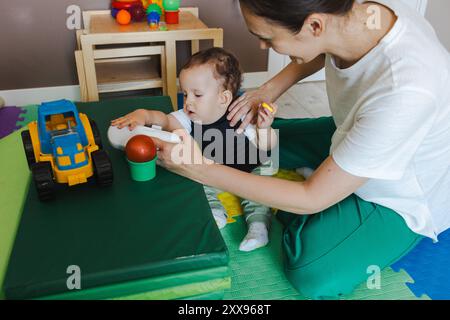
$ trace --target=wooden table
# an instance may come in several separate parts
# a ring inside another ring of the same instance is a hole
[[[180,23],[175,25],[167,25],[169,31],[152,31],[146,22],[135,23],[125,26],[118,25],[108,11],[89,11],[83,12],[85,26],[85,30],[79,35],[79,40],[83,58],[86,86],[88,101],[98,101],[99,97],[97,89],[97,81],[94,56],[95,47],[101,45],[114,45],[148,43],[163,43],[165,50],[165,74],[167,81],[167,92],[171,99],[175,109],[177,105],[177,94],[176,41],[192,41],[192,54],[199,52],[199,40],[213,40],[214,47],[223,47],[223,29],[219,28],[208,28],[198,17],[198,8],[180,8]],[[133,56],[131,52],[129,56]]]

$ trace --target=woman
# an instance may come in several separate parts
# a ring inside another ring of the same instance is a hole
[[[287,277],[300,292],[312,298],[330,298],[349,293],[359,284],[366,281],[374,270],[388,266],[406,254],[425,236],[437,240],[438,235],[450,227],[450,89],[450,58],[428,23],[421,16],[399,1],[380,0],[361,3],[351,0],[323,1],[318,0],[240,0],[242,12],[250,32],[260,39],[262,49],[272,48],[279,53],[291,56],[294,62],[258,90],[245,94],[230,107],[230,119],[233,125],[247,114],[241,129],[254,118],[254,108],[262,102],[273,102],[291,86],[325,66],[328,95],[333,118],[280,121],[280,168],[310,167],[316,170],[306,182],[295,182],[251,175],[205,161],[192,164],[173,160],[172,154],[181,153],[195,159],[202,158],[198,148],[185,133],[181,133],[184,144],[176,146],[159,142],[159,159],[168,169],[197,181],[282,210],[276,215],[285,227],[282,242]]]

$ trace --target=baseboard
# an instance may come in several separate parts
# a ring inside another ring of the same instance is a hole
[[[50,87],[36,88],[24,89],[10,90],[0,91],[0,95],[5,101],[5,106],[23,106],[33,104],[39,104],[46,101],[52,101],[62,99],[66,99],[74,101],[80,101],[80,90],[78,85],[72,85],[70,86],[64,86]]]
[[[74,101],[80,101],[80,90],[78,85],[72,85],[70,86],[60,86],[54,87],[34,88],[26,89],[8,90],[0,91],[0,95],[5,101],[5,106],[23,106],[33,104],[39,104],[46,101],[50,101],[62,99],[66,99]],[[253,73],[245,73],[244,75],[243,88],[246,89],[259,87],[268,80],[268,72],[255,72]]]

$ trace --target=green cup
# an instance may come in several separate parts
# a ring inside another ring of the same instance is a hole
[[[156,162],[157,158],[155,157],[153,160],[146,162],[141,163],[133,162],[127,159],[128,164],[129,164],[131,176],[134,181],[143,182],[152,180],[156,175]]]

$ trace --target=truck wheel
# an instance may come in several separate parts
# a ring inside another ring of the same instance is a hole
[[[99,146],[99,149],[103,149],[103,145],[102,144],[100,132],[97,125],[95,121],[91,120],[89,120],[90,124],[94,139],[95,143]]]
[[[30,133],[29,130],[26,130],[21,133],[21,135],[24,149],[28,165],[30,169],[32,165],[36,163],[36,159],[35,159],[33,146]]]
[[[32,175],[38,195],[39,199],[42,201],[46,201],[50,200],[54,198],[55,188],[55,183],[53,179],[53,174],[52,167],[50,162],[39,162],[41,163],[36,163],[31,166]]]
[[[92,158],[96,180],[98,185],[104,187],[112,185],[113,181],[113,173],[112,164],[106,151],[102,150],[98,150],[92,153]]]

